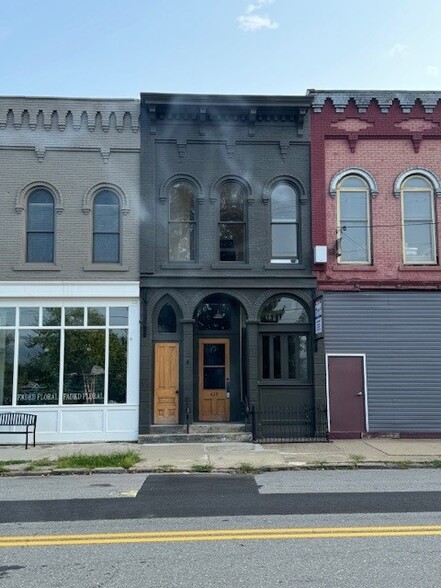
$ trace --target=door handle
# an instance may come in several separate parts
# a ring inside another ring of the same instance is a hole
[[[355,395],[359,396],[363,396],[363,392],[359,392]]]
[[[175,394],[179,394],[179,390],[174,391],[177,393]]]

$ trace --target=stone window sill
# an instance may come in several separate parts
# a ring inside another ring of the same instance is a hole
[[[14,267],[13,268],[14,271],[61,271],[60,267],[54,264],[50,263],[46,264],[47,263],[25,263]]]
[[[353,264],[355,265],[333,265],[332,267],[332,271],[339,272],[377,272],[378,270],[375,266],[367,265],[359,265]]]
[[[83,268],[84,271],[91,272],[89,271],[98,272],[125,272],[129,271],[129,266],[120,264],[114,264],[112,263],[108,264],[98,263],[94,264],[93,263],[89,264],[86,264]]]
[[[218,270],[226,269],[247,270],[251,270],[252,268],[253,267],[248,264],[235,262],[230,262],[226,261],[228,262],[220,262],[216,264],[211,264],[211,269]]]
[[[398,271],[403,272],[439,272],[441,271],[441,267],[438,265],[431,264],[429,265],[402,265],[398,266]]]
[[[194,262],[185,262],[179,263],[167,262],[163,262],[165,263],[161,263],[161,269],[174,269],[172,270],[180,269],[184,270],[195,269],[203,269],[203,266]]]
[[[288,263],[269,263],[271,264],[266,264],[263,266],[265,270],[302,270],[306,269],[306,266],[302,264]]]

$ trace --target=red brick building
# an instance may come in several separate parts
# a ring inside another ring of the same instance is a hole
[[[402,435],[441,434],[441,268],[439,264],[441,237],[438,224],[441,217],[441,93],[349,91],[309,91],[314,96],[311,129],[312,243],[320,257],[326,247],[326,259],[318,257],[315,266],[319,292],[323,294],[324,338],[326,355],[330,436],[358,436],[364,433],[394,433]]]

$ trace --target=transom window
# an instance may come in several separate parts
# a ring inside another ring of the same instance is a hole
[[[187,182],[181,181],[177,181],[170,186],[169,197],[169,261],[184,262],[195,260],[195,238],[196,226],[195,195],[193,187]]]
[[[298,193],[290,184],[284,183],[279,183],[273,190],[271,194],[271,217],[272,263],[299,263],[299,218]]]
[[[368,186],[364,180],[357,176],[351,175],[342,179],[339,183],[337,189],[337,254],[339,263],[358,264],[371,264],[370,210]]]
[[[55,222],[54,199],[52,195],[47,190],[41,189],[37,189],[30,194],[27,203],[26,251],[26,261],[30,263],[54,263],[54,232]]]
[[[246,244],[245,195],[245,190],[238,182],[232,181],[227,181],[221,185],[219,196],[220,202],[219,243],[219,257],[220,261],[245,261],[246,249],[245,242]]]
[[[120,263],[120,201],[118,196],[113,192],[109,190],[103,190],[97,194],[94,200],[93,211],[93,263]]]
[[[437,259],[434,200],[433,189],[429,181],[423,177],[415,175],[406,179],[401,186],[403,249],[404,264],[435,264]]]

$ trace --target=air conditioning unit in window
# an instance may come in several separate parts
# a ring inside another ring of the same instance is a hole
[[[314,263],[323,264],[323,263],[327,263],[327,246],[325,245],[316,245],[314,248]]]

